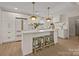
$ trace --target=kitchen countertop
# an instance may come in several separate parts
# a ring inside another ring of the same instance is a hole
[[[33,33],[44,32],[54,31],[56,30],[51,29],[48,29],[44,30],[32,30],[26,31],[22,31],[22,33]]]

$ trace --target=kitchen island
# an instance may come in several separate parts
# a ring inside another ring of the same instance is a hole
[[[50,35],[51,32],[54,36],[54,44],[58,43],[57,42],[57,30],[48,29],[46,30],[36,30],[26,31],[22,31],[22,51],[23,55],[27,55],[33,52],[33,47],[32,42],[33,44],[33,39],[34,37],[38,37],[48,35]]]

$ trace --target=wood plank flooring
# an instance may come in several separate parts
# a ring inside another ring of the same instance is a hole
[[[58,39],[59,43],[55,45],[48,48],[44,48],[43,50],[37,52],[39,53],[35,54],[31,54],[33,53],[29,54],[29,56],[79,56],[79,37],[72,37],[68,39],[60,39],[59,40]],[[17,42],[14,42],[2,44],[0,44],[0,56],[22,56],[21,43],[21,41]],[[28,56],[28,55],[27,54],[27,56]]]
[[[21,56],[22,55],[21,46],[21,41],[16,41],[18,42],[13,42],[1,44],[0,47],[0,56]]]

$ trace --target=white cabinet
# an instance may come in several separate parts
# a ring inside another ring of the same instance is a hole
[[[7,42],[16,40],[15,39],[15,17],[10,13],[6,12],[2,12],[2,40],[3,38],[2,42]]]
[[[66,29],[61,29],[63,30],[59,30],[58,33],[58,37],[63,38],[68,38],[69,37],[68,32],[68,30]]]
[[[58,15],[60,16],[55,16],[53,19],[54,24],[55,22],[55,28],[59,29],[58,30],[58,34],[57,32],[58,37],[63,38],[68,38],[69,37],[68,28],[68,24],[67,26],[68,20],[66,15]]]
[[[18,19],[18,21],[16,21],[16,17],[22,17],[22,18],[26,18],[27,16],[22,14],[12,13],[11,12],[2,11],[2,31],[1,32],[2,32],[2,42],[10,42],[10,41],[17,41],[18,39],[16,37],[17,34],[20,34],[21,35],[21,32],[17,33],[17,30],[20,30],[21,31],[21,21],[19,21],[20,19]],[[25,27],[27,27],[25,23]],[[20,39],[20,40],[22,40]],[[19,22],[18,21],[19,21]],[[27,21],[26,22],[27,22]],[[25,28],[26,29],[26,28]]]

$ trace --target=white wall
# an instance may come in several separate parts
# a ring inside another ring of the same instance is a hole
[[[78,19],[79,19],[79,11],[72,11],[74,12],[70,12],[68,15],[67,13],[68,23],[69,36],[75,36],[75,20]]]
[[[0,10],[0,43],[2,43],[2,24],[1,13],[1,8]]]
[[[75,36],[75,20],[72,16],[70,19],[69,17],[69,36]]]
[[[69,32],[70,34],[68,35],[72,36],[76,36],[76,29],[75,24],[76,26],[76,20],[78,20],[79,19],[79,15],[73,17],[69,17]]]

